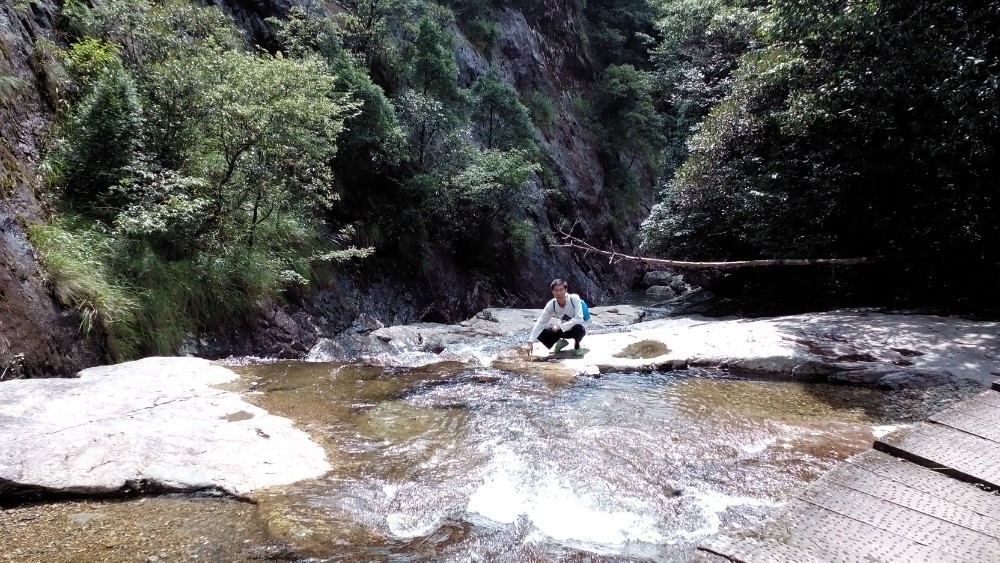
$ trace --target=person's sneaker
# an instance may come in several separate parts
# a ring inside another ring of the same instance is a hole
[[[566,347],[569,345],[568,341],[564,339],[560,339],[555,345],[553,349],[554,353],[557,353],[561,351]]]
[[[576,356],[582,356],[586,353],[586,349],[582,348],[577,348],[573,351]]]

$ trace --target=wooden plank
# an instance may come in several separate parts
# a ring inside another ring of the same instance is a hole
[[[977,404],[981,404],[988,407],[1000,408],[1000,393],[990,390],[968,398],[951,406],[959,406],[967,402],[971,402]]]
[[[990,515],[1000,514],[997,508],[1000,498],[996,495],[982,490],[966,482],[954,479],[921,466],[876,450],[870,450],[847,459],[846,463],[895,481],[902,483],[932,497],[949,499],[954,503],[979,514]]]
[[[868,495],[933,516],[987,535],[1000,542],[1000,496],[986,492],[971,484],[955,480],[908,462],[898,461],[888,470],[896,474],[891,476],[873,472],[854,463],[850,462],[839,465],[817,482],[830,481]]]
[[[870,563],[871,561],[890,562],[934,561],[940,563],[969,561],[928,545],[922,545],[906,537],[898,535],[860,520],[842,515],[822,507],[795,499],[789,502],[778,516],[761,527],[759,535],[773,537],[810,555],[823,561]]]
[[[784,563],[788,562],[813,563],[821,563],[821,561],[796,548],[769,537],[733,537],[719,534],[707,539],[698,548],[697,552],[710,553],[719,557],[723,561],[731,561],[739,563]]]
[[[988,399],[972,398],[953,405],[945,410],[931,416],[928,420],[941,424],[975,435],[993,442],[1000,443],[1000,394],[992,391],[987,391],[988,395],[996,395],[998,400],[994,401]]]
[[[874,444],[875,449],[906,459],[957,478],[986,485],[995,489],[1000,488],[1000,466],[997,462],[1000,458],[1000,444],[939,424],[919,423],[909,428],[895,432],[876,440]]]
[[[799,500],[834,512],[843,516],[864,522],[871,526],[921,545],[932,545],[939,550],[959,559],[967,561],[1000,561],[1000,546],[995,533],[991,536],[941,518],[864,493],[853,490],[838,483],[829,480],[812,487],[798,496]],[[955,518],[955,511],[941,510],[942,504],[933,510]],[[982,526],[992,525],[981,517],[976,523]]]
[[[827,474],[787,504],[783,510],[755,530],[715,536],[704,540],[699,548],[701,558],[713,554],[723,559],[700,559],[701,563],[779,561],[900,561],[1000,561],[1000,496],[968,482],[1000,490],[1000,392],[1000,379],[991,390],[961,402],[913,426],[874,441],[875,450],[856,455]]]

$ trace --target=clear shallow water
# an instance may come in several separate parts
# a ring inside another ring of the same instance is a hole
[[[248,400],[297,422],[325,445],[335,469],[322,479],[289,486],[263,496],[257,510],[271,537],[290,546],[295,553],[317,560],[498,560],[521,561],[580,560],[687,560],[699,540],[724,525],[753,525],[803,486],[844,458],[871,447],[874,426],[894,421],[883,409],[887,397],[879,391],[849,387],[713,377],[713,373],[692,371],[658,374],[608,374],[601,378],[549,379],[453,363],[394,370],[369,366],[288,362],[235,368],[242,373]]]

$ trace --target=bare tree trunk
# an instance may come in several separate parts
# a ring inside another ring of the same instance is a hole
[[[816,259],[768,259],[715,262],[685,261],[650,258],[625,254],[613,251],[601,250],[578,238],[571,235],[560,228],[558,232],[564,243],[552,245],[556,247],[568,248],[611,257],[609,263],[614,263],[620,261],[637,261],[641,263],[654,264],[683,269],[731,269],[747,267],[772,266],[842,265],[854,265],[869,264],[875,261],[870,258],[838,258]]]

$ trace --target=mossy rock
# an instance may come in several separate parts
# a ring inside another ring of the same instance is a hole
[[[613,356],[619,358],[640,359],[647,359],[657,357],[669,353],[670,349],[664,343],[654,340],[644,340],[629,345],[620,352]]]

